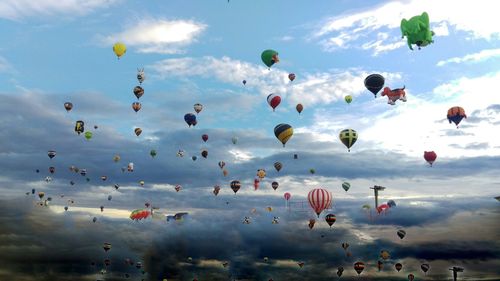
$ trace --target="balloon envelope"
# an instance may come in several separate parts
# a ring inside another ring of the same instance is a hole
[[[280,123],[282,124],[278,124],[274,129],[274,133],[276,137],[279,141],[280,140],[284,147],[288,140],[292,137],[293,133],[293,128],[288,124]]]
[[[382,75],[378,74],[371,74],[365,78],[364,83],[365,87],[376,96],[379,91],[383,88],[385,81],[384,77]]]

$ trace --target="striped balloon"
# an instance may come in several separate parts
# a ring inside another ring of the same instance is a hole
[[[292,136],[293,134],[293,128],[288,124],[280,123],[282,124],[278,124],[274,129],[274,133],[277,138],[282,142],[284,148],[286,143]]]
[[[271,94],[269,96],[268,94],[267,100],[268,104],[273,108],[273,111],[275,111],[275,108],[279,105],[281,101],[281,97],[279,95]]]
[[[319,189],[314,189],[309,192],[308,197],[309,204],[319,217],[320,213],[325,209],[329,208],[331,206],[332,202],[332,196],[330,192],[325,189],[321,188],[317,188]]]
[[[350,183],[347,182],[343,182],[342,184],[342,188],[347,192],[350,188]]]

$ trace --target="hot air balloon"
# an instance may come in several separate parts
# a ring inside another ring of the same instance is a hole
[[[298,159],[298,154],[294,154],[294,159]]]
[[[49,173],[54,174],[55,172],[55,167],[49,167]]]
[[[103,246],[103,248],[105,251],[106,252],[110,250],[112,246],[110,243],[105,242]]]
[[[330,227],[331,229],[331,227],[336,221],[336,216],[333,214],[327,214],[329,215],[325,216],[325,220]]]
[[[132,105],[133,110],[136,112],[138,112],[141,108],[142,106],[140,102],[133,102]]]
[[[152,149],[150,152],[150,156],[153,158],[156,157],[157,153],[156,150]]]
[[[94,125],[94,129],[97,130],[98,128],[98,126],[96,125]]]
[[[409,274],[408,276],[408,280],[411,281],[413,281],[415,277],[414,276],[413,274]]]
[[[272,183],[272,187],[275,191],[279,186],[279,183],[275,181],[273,182]]]
[[[196,122],[196,117],[195,115],[191,113],[186,113],[188,114],[185,114],[184,118],[185,122],[189,125],[190,128],[193,124],[194,127]]]
[[[85,140],[90,140],[92,138],[93,134],[92,132],[88,131],[86,133],[85,131],[84,137],[87,139]]]
[[[424,11],[422,14],[413,17],[408,20],[402,18],[400,26],[402,34],[402,38],[407,37],[407,43],[409,48],[413,51],[412,44],[417,44],[419,51],[420,48],[428,45],[434,42],[432,38],[434,32],[430,30],[430,23],[428,14]]]
[[[352,96],[350,95],[346,95],[345,98],[344,97],[346,103],[350,104],[352,101]]]
[[[203,134],[202,136],[202,140],[205,142],[207,142],[208,139],[208,135],[207,134]]]
[[[238,137],[234,136],[232,138],[232,143],[235,144],[237,143],[238,139]]]
[[[118,190],[120,186],[118,185],[120,184],[114,184],[115,191],[116,190]]]
[[[278,52],[274,50],[270,49],[263,51],[261,55],[261,58],[264,64],[269,68],[276,63],[280,62],[279,61]]]
[[[144,70],[144,68],[141,69],[137,68],[137,76],[136,76],[138,81],[141,85],[142,83],[146,78]]]
[[[144,89],[140,86],[136,86],[135,88],[134,86],[133,92],[137,99],[139,99],[143,96],[144,92]]]
[[[293,133],[293,128],[288,124],[280,123],[282,124],[278,124],[274,129],[274,133],[276,137],[283,145],[284,148],[285,146],[285,145],[290,138],[292,137]]]
[[[380,257],[384,260],[386,260],[390,258],[390,253],[388,251],[384,250],[383,249],[380,253]]]
[[[75,125],[75,129],[74,129],[78,134],[79,136],[79,134],[84,132],[84,122],[80,120],[78,121],[76,121]]]
[[[301,268],[306,264],[303,262],[298,262],[297,265]]]
[[[350,188],[351,184],[350,186],[350,183],[346,182],[343,182],[342,184],[342,188],[347,192]]]
[[[386,204],[382,204],[377,207],[377,211],[379,214],[384,211],[388,210],[390,208],[389,205]]]
[[[268,262],[269,260],[269,258],[267,257],[265,257],[263,258],[264,262]]]
[[[395,265],[395,269],[399,272],[402,268],[402,264],[400,263],[396,263]]]
[[[437,158],[437,154],[433,151],[424,151],[424,159],[428,162],[431,167],[432,167],[433,163],[436,159]]]
[[[144,180],[140,180],[139,182],[140,186],[144,186],[145,182]]]
[[[227,169],[223,169],[223,175],[225,178],[228,174],[228,170]]]
[[[406,231],[404,230],[399,230],[398,229],[397,234],[401,240],[402,239],[405,237],[406,233]]]
[[[294,73],[290,73],[288,76],[289,80],[293,82],[295,80],[296,76]]]
[[[273,111],[275,111],[275,108],[279,105],[281,101],[281,97],[279,95],[271,94],[269,96],[268,94],[267,100],[268,104],[272,107]]]
[[[421,265],[421,269],[424,273],[425,275],[430,268],[430,265],[425,263]]]
[[[126,53],[126,45],[120,42],[116,43],[115,43],[113,47],[113,51],[117,57],[118,59]]]
[[[65,102],[64,105],[64,107],[67,111],[68,112],[73,108],[73,104],[70,102]]]
[[[142,133],[142,129],[140,128],[135,128],[134,131],[136,135],[137,136],[138,136]]]
[[[312,168],[308,171],[312,174],[315,174],[315,169],[312,169]]]
[[[241,184],[240,181],[236,180],[233,180],[230,184],[231,189],[233,190],[236,195],[237,191],[241,188]]]
[[[94,224],[97,220],[97,218],[95,216],[93,219]]]
[[[348,247],[350,246],[347,242],[343,242],[341,245],[341,247],[345,250],[343,251],[347,251]]]
[[[176,154],[177,157],[183,157],[185,153],[183,150],[179,149],[177,153]]]
[[[64,209],[66,212],[68,210],[68,206],[65,206]]]
[[[107,197],[108,201],[110,201],[112,200],[112,195],[108,195],[108,199]]]
[[[345,129],[340,132],[339,137],[341,141],[348,149],[349,152],[350,150],[350,149],[355,142],[357,141],[358,135],[356,131],[352,129]]]
[[[247,81],[245,80],[242,81],[243,85],[246,85]]]
[[[56,155],[56,151],[52,150],[49,150],[48,153],[47,152],[49,158],[51,159],[55,157]]]
[[[378,74],[371,74],[365,78],[364,83],[365,87],[371,92],[374,94],[375,98],[376,98],[378,92],[383,88],[385,81],[384,77],[382,75]]]
[[[303,110],[303,105],[299,103],[299,104],[296,105],[296,109],[299,114],[300,115]]]
[[[284,192],[284,197],[286,201],[289,201],[291,197],[291,194],[287,192],[285,194]]]
[[[131,161],[127,166],[127,171],[132,172],[134,171],[134,165]]]
[[[175,189],[176,192],[178,192],[182,189],[181,185],[176,185],[174,189]]]
[[[100,206],[101,213],[102,211],[103,213],[104,207],[105,206]]]
[[[260,180],[257,176],[254,180],[254,190],[257,190],[259,188],[260,182]]]
[[[354,267],[355,271],[359,274],[357,275],[362,274],[360,273],[364,270],[365,266],[363,262],[356,262],[354,265]]]
[[[266,173],[265,169],[258,169],[257,172],[256,176],[260,178],[258,179],[262,179],[265,178],[266,174]]]
[[[337,276],[340,277],[342,276],[344,269],[341,265],[339,268],[338,266],[337,272]]]
[[[389,200],[386,204],[391,208],[396,206],[396,204],[394,200]]]
[[[330,208],[332,203],[332,196],[330,192],[329,193],[326,189],[320,188],[319,188],[311,190],[308,194],[308,200],[311,207],[315,212],[319,218],[320,213],[325,209]]]
[[[130,219],[138,221],[146,218],[150,216],[151,214],[151,212],[147,209],[139,209],[132,211],[130,215]]]
[[[275,169],[279,172],[282,168],[282,163],[280,162],[275,162],[274,165]]]
[[[38,192],[38,196],[41,200],[44,196],[46,194],[43,192]]]
[[[194,155],[191,157],[193,161],[196,161],[197,160],[197,156]]]
[[[467,117],[463,108],[458,106],[456,106],[451,108],[450,108],[447,113],[447,118],[450,124],[453,122],[457,127],[457,129],[460,122],[461,122],[463,118],[467,118]]]
[[[219,185],[217,185],[215,186],[214,187],[213,193],[216,197],[219,193],[220,191],[220,186]]]
[[[312,229],[314,227],[316,220],[314,219],[310,219],[308,225],[309,228]]]
[[[195,103],[193,107],[195,111],[197,114],[201,112],[203,108],[203,105],[199,103]]]
[[[113,161],[115,162],[119,162],[121,159],[120,155],[116,154],[113,156]]]
[[[389,87],[385,87],[382,93],[382,96],[387,96],[388,98],[388,104],[393,105],[395,105],[395,102],[398,100],[405,102],[407,101],[405,90],[405,85],[403,88],[399,88],[391,90]]]
[[[107,179],[107,176],[101,176],[101,180],[104,181]]]
[[[206,149],[202,151],[201,154],[203,158],[207,158],[208,154],[208,152]]]

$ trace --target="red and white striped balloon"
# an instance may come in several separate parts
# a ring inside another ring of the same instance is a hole
[[[324,210],[331,207],[332,201],[332,197],[331,193],[327,190],[322,188],[318,188],[310,191],[308,195],[308,200],[310,205],[319,217],[319,214]]]
[[[280,104],[281,101],[281,97],[279,95],[271,94],[267,97],[267,101],[269,105],[273,108],[273,112],[274,111],[276,107]]]

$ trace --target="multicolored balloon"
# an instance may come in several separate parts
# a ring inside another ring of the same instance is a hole
[[[281,100],[281,97],[278,95],[274,94],[270,94],[269,96],[268,94],[267,100],[268,104],[272,107],[274,113],[276,107],[280,104]]]
[[[293,133],[293,128],[288,124],[280,123],[282,124],[278,124],[274,129],[274,133],[276,137],[279,141],[280,140],[284,147],[288,140],[292,137]]]
[[[350,149],[355,142],[357,141],[358,135],[356,131],[352,129],[345,129],[340,132],[339,137],[341,141],[348,149],[349,152],[350,150]]]
[[[322,188],[312,189],[308,194],[308,201],[311,207],[315,212],[319,218],[320,213],[324,210],[331,207],[332,201],[332,197],[331,193],[327,190]]]

